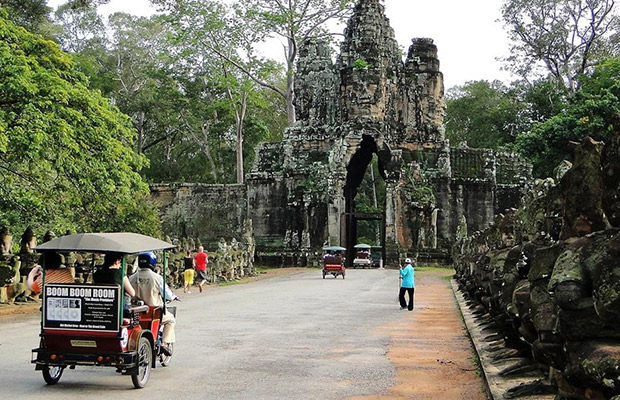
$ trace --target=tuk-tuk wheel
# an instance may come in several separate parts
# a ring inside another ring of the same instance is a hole
[[[324,270],[322,274],[323,275],[323,279],[325,279],[326,275],[326,273]]]
[[[144,388],[148,381],[150,374],[151,367],[153,354],[151,345],[148,339],[142,336],[139,341],[137,350],[138,356],[138,370],[137,374],[131,376],[133,384],[135,388]]]
[[[42,374],[45,381],[48,385],[53,385],[57,383],[60,379],[64,370],[64,367],[58,366],[48,367],[50,366],[42,366]]]

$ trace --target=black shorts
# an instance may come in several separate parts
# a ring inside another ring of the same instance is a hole
[[[207,280],[207,270],[198,270],[196,271],[197,275],[196,279],[200,281],[205,280]]]

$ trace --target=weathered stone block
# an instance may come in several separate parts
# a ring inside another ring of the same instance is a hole
[[[620,346],[617,342],[601,341],[586,341],[584,342],[570,342],[566,344],[568,351],[568,364],[566,370],[566,374],[571,380],[581,383],[585,383],[599,390],[603,394],[607,396],[620,393]]]
[[[563,250],[563,246],[559,244],[553,246],[537,248],[534,252],[532,259],[530,262],[530,270],[528,274],[528,279],[531,281],[541,280],[540,279],[546,280],[550,279],[557,259]]]
[[[577,249],[568,249],[558,256],[556,261],[551,278],[548,285],[548,291],[553,294],[555,303],[564,308],[571,308],[571,304],[583,298],[589,297],[591,292],[591,284],[587,278],[585,269],[581,260],[581,252]]]

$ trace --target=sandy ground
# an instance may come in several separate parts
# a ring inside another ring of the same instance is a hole
[[[415,399],[476,400],[488,400],[482,378],[473,361],[473,351],[447,278],[453,274],[451,270],[422,270],[416,273],[415,309],[411,312],[403,309],[404,319],[400,322],[382,327],[383,333],[391,336],[387,357],[397,368],[396,384],[384,395],[352,398],[351,400]],[[13,305],[0,305],[0,320],[38,312],[40,303],[21,303]],[[284,268],[269,270],[257,276],[245,278],[238,283],[246,283],[307,270],[303,268]],[[174,291],[182,294],[181,288]],[[206,290],[214,288],[207,285]],[[194,286],[191,291],[197,290]]]

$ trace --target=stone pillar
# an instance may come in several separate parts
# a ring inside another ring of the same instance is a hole
[[[405,109],[405,121],[407,133],[407,140],[423,142],[440,142],[444,140],[443,121],[445,113],[444,88],[443,75],[439,70],[440,63],[437,57],[437,47],[430,38],[417,38],[412,41],[405,64],[405,88],[407,103]]]
[[[393,268],[399,266],[401,247],[398,240],[398,230],[396,213],[402,213],[403,211],[399,203],[399,190],[397,182],[391,181],[386,181],[386,193],[385,216],[385,268]]]
[[[328,241],[328,245],[341,245],[341,227],[342,223],[341,218],[345,208],[344,199],[344,180],[334,180],[330,183],[328,203]]]
[[[12,252],[13,238],[6,226],[3,226],[0,232],[0,256],[10,256]]]
[[[435,193],[436,205],[438,209],[437,222],[437,241],[439,247],[445,247],[452,241],[453,235],[451,227],[452,225],[451,205],[452,193],[450,185],[450,178],[440,178],[435,183]]]

